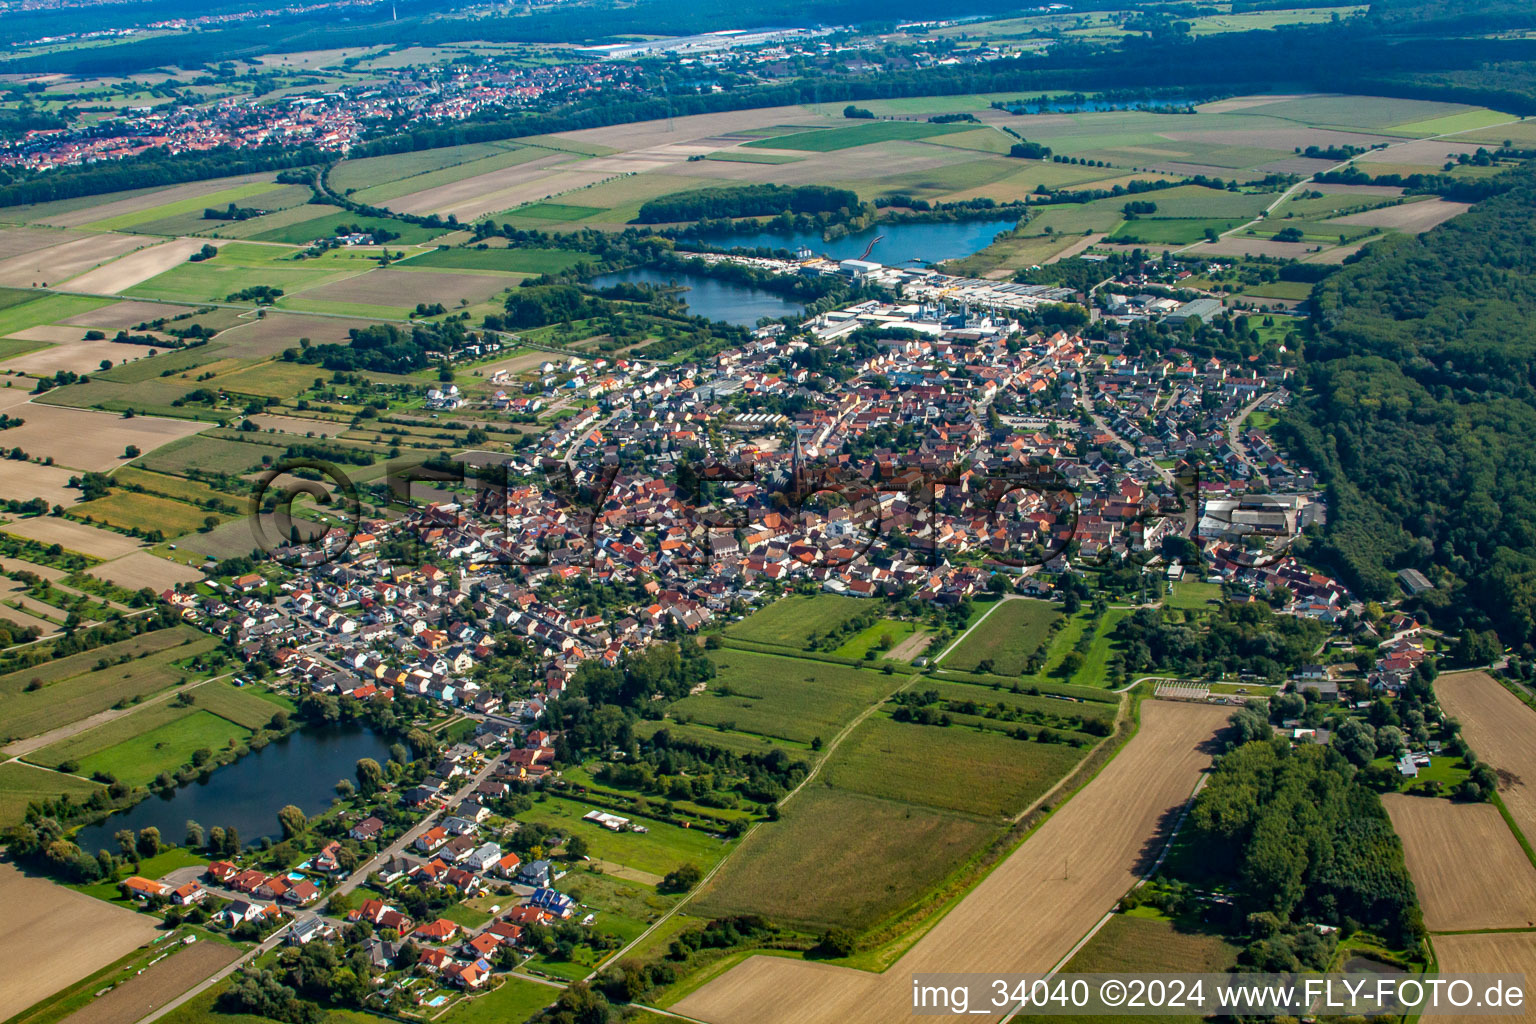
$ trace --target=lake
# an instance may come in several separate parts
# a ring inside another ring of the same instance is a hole
[[[371,756],[382,765],[389,757],[389,741],[381,734],[357,725],[340,725],[324,728],[304,728],[170,793],[153,795],[131,808],[81,830],[75,841],[90,855],[101,849],[117,850],[113,835],[118,830],[156,827],[166,842],[182,844],[189,818],[205,826],[235,827],[244,844],[251,845],[265,837],[282,838],[276,812],[287,804],[297,805],[309,816],[326,809],[335,795],[335,783],[342,778],[354,779],[356,761]]]
[[[802,308],[799,303],[761,289],[700,275],[642,267],[619,272],[600,275],[586,282],[597,289],[620,283],[639,283],[664,286],[673,283],[688,290],[678,294],[678,298],[686,303],[691,314],[740,326],[753,327],[761,317],[774,318],[799,315]]]
[[[893,266],[914,262],[927,265],[968,256],[989,245],[997,234],[1014,229],[1019,218],[1012,216],[978,220],[943,222],[882,222],[862,232],[831,241],[823,241],[820,232],[777,233],[765,231],[746,233],[709,233],[697,236],[698,240],[716,248],[759,248],[796,250],[804,248],[836,260],[863,258],[866,249],[878,238],[867,258],[875,262]]]

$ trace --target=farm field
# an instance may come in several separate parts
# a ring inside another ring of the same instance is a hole
[[[1017,675],[1023,672],[1030,657],[1037,652],[1048,637],[1051,624],[1061,617],[1061,612],[1050,602],[1024,598],[1003,601],[967,636],[942,658],[945,668],[967,671],[987,670],[981,663],[991,661],[991,671],[1004,675]]]
[[[829,594],[819,594],[812,596],[792,596],[775,602],[749,616],[741,622],[729,625],[724,632],[727,637],[804,651],[810,636],[835,628],[869,610],[871,606],[861,599]]]
[[[203,527],[206,519],[211,518],[221,523],[230,518],[224,514],[211,512],[187,503],[152,494],[143,494],[126,491],[116,491],[109,496],[74,506],[68,510],[71,517],[83,520],[89,519],[120,529],[158,530],[167,538],[173,539]]]
[[[240,948],[231,944],[204,940],[177,949],[174,953],[119,985],[66,1018],[69,1024],[132,1024],[241,956]]]
[[[1536,962],[1536,932],[1488,933],[1433,937],[1431,941],[1437,957],[1439,970],[1446,973],[1524,973],[1529,976],[1532,964]],[[1438,1024],[1476,1024],[1489,1018],[1479,1015],[1437,1014],[1424,1014],[1420,1019]],[[1501,1019],[1512,1023],[1536,1021],[1536,1006],[1527,1001],[1524,1012],[1513,1015],[1501,1015]]]
[[[12,863],[0,863],[0,903],[6,907],[8,926],[0,940],[0,960],[8,964],[28,964],[27,970],[7,970],[0,974],[0,1013],[9,1017],[108,964],[155,937],[157,923],[151,918],[80,894],[44,879],[25,875]]]
[[[52,457],[58,465],[80,470],[105,471],[121,463],[127,446],[133,445],[146,452],[177,439],[197,432],[201,425],[189,421],[146,415],[130,419],[111,413],[33,402],[28,405],[22,426],[7,431],[6,444],[22,448],[34,457]]]
[[[1533,712],[1486,673],[1474,671],[1441,674],[1435,681],[1435,693],[1445,712],[1462,723],[1464,739],[1480,759],[1494,768],[1499,776],[1499,794],[1517,827],[1529,843],[1536,834],[1536,749],[1529,741]]]
[[[50,771],[20,762],[0,763],[0,828],[6,828],[24,820],[28,804],[35,800],[53,800],[66,793],[79,800],[87,799],[92,792],[103,788],[101,784]]]
[[[706,914],[760,913],[779,921],[812,929],[831,927],[864,928],[897,911],[932,886],[994,833],[994,828],[973,818],[847,792],[814,783],[785,806],[781,820],[757,830],[689,906]],[[716,981],[678,1007],[679,1012],[709,1020],[734,1021],[735,1017],[683,1008],[722,982]]]
[[[1218,935],[1188,928],[1153,911],[1137,911],[1115,914],[1094,937],[1063,969],[1069,973],[1128,973],[1174,971],[1224,972],[1234,966],[1241,948],[1224,940]]]
[[[1059,961],[1132,884],[1145,867],[1166,814],[1189,798],[1200,772],[1210,763],[1213,736],[1226,722],[1225,708],[1146,701],[1141,705],[1142,727],[1123,749],[1082,791],[1073,796],[887,972],[876,975],[777,957],[753,956],[677,1003],[675,1011],[717,1024],[768,1024],[788,1018],[812,1024],[893,1020],[910,1012],[910,974],[970,970],[980,962],[999,972],[1043,972]]]
[[[121,235],[89,235],[85,236],[62,236],[56,245],[0,261],[0,285],[20,288],[58,286],[72,278],[125,254],[146,246],[153,246],[163,240],[147,236]]]
[[[818,128],[806,132],[754,140],[744,144],[744,148],[762,148],[824,152],[846,149],[887,141],[921,139],[953,133],[974,131],[974,126],[967,124],[940,125],[923,122],[891,121],[875,121],[841,127]]]
[[[1495,807],[1490,804],[1463,804],[1441,799],[1388,793],[1381,799],[1403,844],[1407,863],[1419,895],[1426,926],[1433,932],[1464,931],[1504,928],[1536,928],[1536,871]]]
[[[527,248],[459,249],[435,249],[399,262],[395,266],[405,269],[432,268],[478,270],[535,275],[562,272],[586,258],[585,254],[566,250]]]
[[[102,529],[59,517],[34,517],[9,522],[0,527],[3,532],[47,544],[59,544],[67,550],[102,559],[121,557],[139,549],[142,545],[139,541]]]
[[[88,570],[88,574],[129,589],[150,588],[158,593],[184,582],[192,582],[202,579],[202,573],[187,568],[145,551],[136,551],[128,555],[105,562]],[[230,520],[231,526],[244,520]]]
[[[672,704],[669,712],[674,719],[811,743],[817,736],[829,741],[851,718],[899,686],[903,677],[791,657],[725,649],[709,653],[718,673],[705,693],[685,698]]]
[[[930,806],[938,809],[1007,818],[1019,813],[1071,770],[1087,752],[1072,745],[1016,740],[998,731],[901,723],[879,713],[865,720],[841,744],[823,771],[830,784],[843,790]]]
[[[186,627],[162,631],[12,673],[0,677],[0,728],[8,739],[29,736],[88,717],[123,701],[156,693],[177,682],[185,673],[171,663],[206,652],[217,645],[215,639]],[[111,664],[118,656],[151,651],[124,664]],[[34,679],[42,682],[40,689],[26,689]],[[95,667],[103,657],[110,663],[105,669]]]

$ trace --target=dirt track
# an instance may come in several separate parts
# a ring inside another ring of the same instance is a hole
[[[0,933],[0,964],[7,965],[0,973],[0,1019],[11,1017],[44,998],[113,962],[154,937],[157,920],[98,900],[40,878],[26,876],[10,863],[0,863],[0,906],[4,906],[6,926]]]
[[[1443,799],[1391,794],[1382,798],[1396,831],[1403,840],[1408,867],[1418,891],[1427,927],[1432,931],[1466,931],[1495,928],[1536,928],[1536,872],[1495,807],[1490,804],[1462,804]]]
[[[1476,754],[1498,772],[1500,778],[1499,793],[1516,825],[1529,842],[1536,838],[1536,746],[1530,741],[1536,726],[1536,714],[1484,672],[1461,672],[1440,675],[1434,685],[1440,704],[1447,714],[1459,720],[1467,743]]]
[[[909,976],[916,972],[1041,972],[1054,966],[1151,864],[1163,833],[1211,760],[1207,742],[1231,714],[1229,708],[1147,701],[1141,707],[1142,726],[1127,747],[890,969],[881,975],[775,957],[754,956],[672,1007],[677,1012],[716,1024],[842,1024],[849,1021],[882,1024],[911,1016]]]

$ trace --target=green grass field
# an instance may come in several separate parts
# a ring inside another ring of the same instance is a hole
[[[190,627],[180,626],[0,677],[0,732],[11,738],[33,735],[87,717],[121,702],[155,693],[191,674],[172,663],[212,650],[219,641]],[[152,651],[123,664],[114,663],[118,656]],[[42,684],[35,690],[26,689],[35,678]],[[105,658],[106,667],[96,667]]]
[[[1159,219],[1145,218],[1122,223],[1110,236],[1111,241],[1126,243],[1181,245],[1190,245],[1209,237],[1209,231],[1219,235],[1241,225],[1245,221],[1237,219]]]
[[[134,464],[159,473],[175,475],[195,470],[241,475],[260,466],[262,454],[278,457],[282,450],[271,445],[236,442],[197,435],[172,442],[141,458]]]
[[[558,998],[560,990],[535,982],[509,976],[493,989],[457,1004],[439,1019],[439,1024],[513,1024],[527,1019]]]
[[[1018,599],[1005,602],[999,606],[962,642],[944,656],[943,663],[946,668],[962,671],[978,671],[986,660],[992,663],[991,671],[1003,675],[1016,675],[1023,672],[1029,659],[1048,638],[1050,625],[1062,616],[1060,610],[1050,602],[1027,599]]]
[[[599,207],[546,201],[519,207],[506,212],[508,216],[555,222],[574,221],[588,218],[596,214],[605,212],[603,207]]]
[[[139,225],[188,214],[195,214],[200,218],[202,210],[209,208],[223,208],[232,202],[239,206],[273,208],[277,205],[292,205],[290,197],[300,192],[307,196],[308,190],[297,186],[285,186],[268,181],[251,183],[235,186],[205,195],[184,199],[94,222],[86,226],[89,230],[106,231],[124,231]],[[280,201],[275,201],[279,193],[285,193]]]
[[[189,714],[147,731],[80,760],[80,774],[107,773],[130,784],[141,785],[151,781],[162,771],[174,771],[187,761],[194,750],[205,748],[216,751],[249,738],[251,732],[208,711],[192,709]]]
[[[1212,601],[1219,601],[1222,597],[1222,589],[1220,585],[1194,580],[1181,580],[1172,584],[1172,592],[1165,602],[1168,607],[1183,609],[1206,610]]]
[[[744,143],[742,148],[763,148],[817,152],[829,152],[887,141],[922,139],[957,132],[975,130],[973,124],[934,124],[918,121],[868,121],[834,128],[818,129]]]
[[[802,650],[806,648],[809,636],[824,633],[872,609],[865,600],[830,594],[818,594],[813,596],[794,595],[780,600],[727,627],[724,634],[732,638]]]
[[[171,701],[159,701],[104,724],[77,734],[26,755],[26,761],[42,767],[57,769],[66,762],[83,760],[143,734],[149,733],[193,714],[197,708],[178,705]]]
[[[104,524],[124,530],[137,529],[147,532],[157,530],[166,538],[174,538],[199,530],[210,517],[220,524],[232,517],[222,513],[215,513],[184,502],[152,494],[136,493],[124,490],[114,492],[106,497],[72,506],[68,511],[70,518]]]
[[[267,726],[278,710],[291,710],[291,701],[277,694],[263,695],[255,686],[237,687],[228,680],[217,680],[200,685],[193,692],[196,706],[253,731]]]
[[[832,652],[835,656],[859,660],[863,659],[868,651],[875,650],[880,658],[888,657],[891,650],[920,630],[918,623],[900,620],[882,619],[851,637]],[[883,641],[889,641],[883,649],[881,645]]]
[[[749,152],[738,148],[717,151],[707,155],[706,159],[728,162],[767,164],[781,164],[798,162],[805,158],[792,156],[788,154],[762,153]]]
[[[833,927],[863,930],[914,901],[935,885],[991,836],[994,828],[974,818],[837,790],[818,781],[785,807],[781,821],[764,824],[723,867],[690,906],[704,914],[760,913],[783,923],[812,930]]]
[[[1010,817],[1019,813],[1076,765],[1088,751],[1071,745],[1021,741],[991,730],[899,723],[880,713],[865,720],[839,747],[825,769],[831,784],[843,790],[984,816]]]
[[[44,295],[27,301],[15,302],[0,308],[0,338],[33,327],[53,323],[88,312],[109,304],[113,300],[69,295]],[[36,296],[41,293],[24,291],[23,295]]]
[[[377,228],[387,230],[399,236],[387,244],[394,245],[408,245],[424,243],[444,233],[443,229],[428,228],[391,218],[367,216],[343,211],[322,215],[266,231],[254,236],[251,241],[302,245],[318,239],[335,235],[339,226],[354,225],[366,230]]]
[[[808,742],[819,736],[829,741],[851,718],[899,686],[904,677],[801,659],[733,650],[719,650],[710,654],[718,669],[707,693],[673,702],[668,711],[673,719]]]
[[[97,783],[49,771],[19,762],[0,763],[0,827],[8,827],[23,821],[28,803],[34,800],[53,799],[67,793],[77,799],[88,798],[91,792],[105,788]]]
[[[725,842],[711,838],[703,829],[688,829],[655,820],[645,821],[646,833],[612,832],[592,822],[582,820],[583,816],[594,808],[590,805],[557,797],[536,801],[530,810],[517,814],[518,820],[539,823],[568,835],[580,835],[588,841],[590,856],[624,865],[661,877],[683,863],[691,863],[706,871],[729,849]]]
[[[215,258],[198,263],[183,263],[127,290],[126,294],[137,297],[183,302],[223,301],[248,287],[260,285],[275,287],[291,293],[370,269],[365,265],[343,270],[335,263],[323,260],[301,261],[293,259],[298,250],[279,246],[259,245],[248,242],[232,242],[222,247]],[[316,234],[309,234],[303,240],[315,238]]]
[[[584,254],[568,250],[531,248],[527,249],[496,248],[480,249],[453,248],[440,249],[430,251],[395,264],[402,269],[426,267],[496,271],[535,275],[560,273],[586,258]]]

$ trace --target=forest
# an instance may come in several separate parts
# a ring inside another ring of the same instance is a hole
[[[1402,846],[1377,795],[1356,779],[1354,770],[1337,751],[1313,745],[1294,748],[1284,738],[1247,742],[1223,756],[1191,809],[1184,844],[1199,852],[1199,865],[1175,873],[1207,876],[1189,882],[1223,881],[1235,891],[1252,940],[1240,960],[1258,970],[1293,970],[1308,963],[1318,940],[1314,928],[1293,932],[1291,925],[1305,921],[1334,924],[1347,932],[1366,927],[1399,948],[1415,945],[1425,934],[1415,890],[1405,865]]]
[[[1309,385],[1278,433],[1328,483],[1330,520],[1311,552],[1342,575],[1361,597],[1376,600],[1394,593],[1393,573],[1409,566],[1425,572],[1438,588],[1415,599],[1436,623],[1452,629],[1495,627],[1506,644],[1521,646],[1536,640],[1536,298],[1536,166],[1525,165],[1502,176],[1506,191],[1426,235],[1384,240],[1319,285],[1313,295],[1315,334],[1307,343]]]

